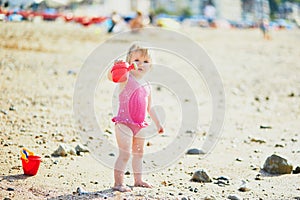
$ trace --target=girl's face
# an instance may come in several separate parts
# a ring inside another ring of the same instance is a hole
[[[131,58],[129,62],[129,64],[132,64],[134,62],[137,64],[138,68],[137,70],[133,70],[131,71],[132,75],[133,75],[138,78],[141,78],[150,70],[151,66],[151,60],[149,56],[148,55],[144,55],[142,52],[138,51],[132,53]]]

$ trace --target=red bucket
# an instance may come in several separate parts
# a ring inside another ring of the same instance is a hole
[[[27,160],[23,158],[21,158],[22,162],[22,164],[23,170],[25,175],[29,175],[32,176],[36,175],[39,168],[40,163],[41,161],[41,157],[39,156],[28,156],[28,160]]]

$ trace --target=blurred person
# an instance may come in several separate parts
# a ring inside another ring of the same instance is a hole
[[[111,15],[111,26],[108,30],[108,33],[112,33],[115,27],[121,20],[121,16],[115,11],[113,11]]]
[[[216,9],[212,2],[210,0],[206,6],[205,5],[204,11],[204,15],[207,20],[209,26],[211,27],[215,27],[215,21],[214,23],[216,16]]]
[[[143,19],[143,15],[141,11],[137,11],[136,14],[135,18],[133,18],[133,19],[129,21],[129,25],[132,32],[137,32],[142,28],[144,27]]]
[[[269,29],[269,20],[266,18],[265,18],[261,20],[260,23],[259,27],[263,34],[263,38],[268,40],[272,39],[270,38]]]

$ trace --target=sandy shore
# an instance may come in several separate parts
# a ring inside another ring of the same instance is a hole
[[[226,116],[221,137],[212,152],[203,158],[196,155],[185,155],[164,169],[144,175],[146,181],[154,185],[153,189],[135,188],[129,193],[114,192],[110,189],[113,183],[113,170],[104,166],[92,157],[93,153],[85,153],[80,156],[70,155],[66,157],[52,157],[51,155],[61,143],[75,146],[82,141],[73,116],[73,97],[76,78],[82,66],[92,51],[109,36],[99,27],[84,28],[73,24],[34,23],[0,23],[0,111],[0,199],[84,199],[93,198],[104,199],[105,195],[109,199],[225,199],[230,195],[236,195],[243,199],[300,199],[300,174],[269,175],[260,170],[267,157],[275,153],[289,160],[295,167],[300,165],[300,123],[300,66],[299,62],[300,52],[300,30],[271,31],[271,41],[264,40],[259,30],[213,30],[193,28],[187,28],[182,31],[203,46],[215,63],[223,82],[226,98]],[[19,152],[23,146],[42,156],[42,161],[38,174],[31,177],[23,175]],[[203,168],[212,179],[222,176],[229,177],[229,185],[220,185],[213,183],[198,183],[190,181],[193,172]],[[101,100],[99,119],[106,130],[114,130],[110,119],[110,98]],[[151,145],[145,147],[148,152],[154,150],[173,136],[171,125],[167,129],[166,136],[149,140]],[[200,117],[201,121],[199,137],[203,139],[203,134],[209,127],[208,113],[202,112]],[[203,111],[209,110],[209,99],[204,99],[200,107]],[[91,193],[79,196],[76,192],[78,186]],[[249,191],[243,192],[238,190],[244,180]],[[107,135],[105,140],[114,143],[114,133]],[[110,94],[113,84],[100,92],[98,98],[106,91]],[[125,183],[132,185],[132,175],[126,175]],[[177,121],[176,116],[169,116],[169,121]],[[197,147],[197,141],[191,147]],[[254,179],[260,174],[260,180]],[[266,129],[260,126],[271,127]]]

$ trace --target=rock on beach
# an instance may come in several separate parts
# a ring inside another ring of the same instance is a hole
[[[270,156],[266,159],[266,160],[263,167],[263,170],[271,174],[291,174],[293,168],[292,164],[289,163],[287,159],[281,157],[275,154],[274,154]]]

